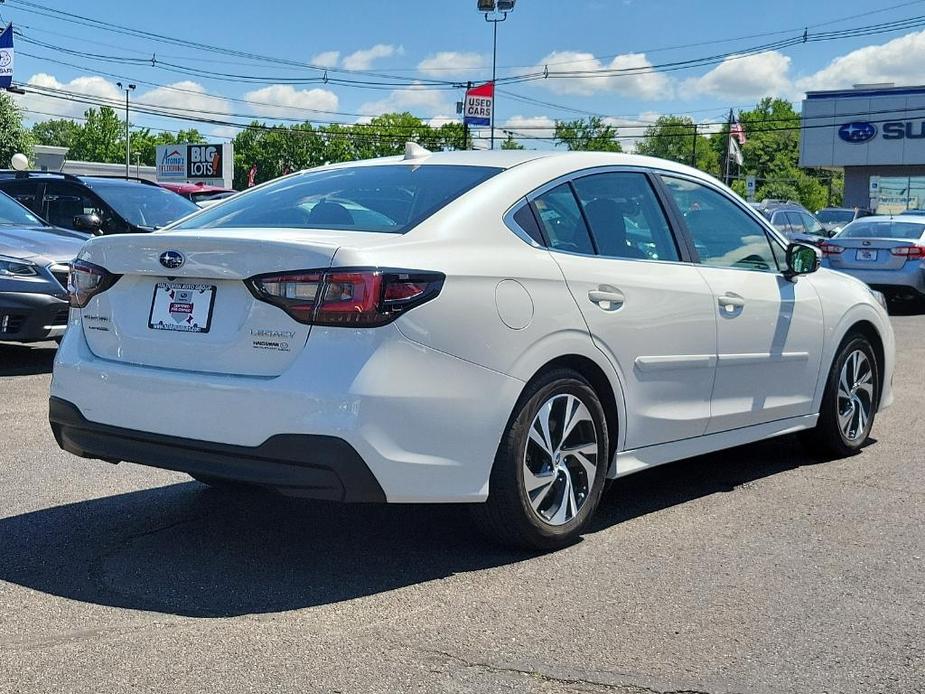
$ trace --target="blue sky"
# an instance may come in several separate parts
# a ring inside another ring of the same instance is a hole
[[[336,70],[351,69],[396,75],[405,85],[371,90],[332,84],[290,85],[285,78],[321,76],[317,71],[231,57],[80,26],[64,18],[41,16],[16,0],[0,5],[2,20],[15,22],[26,37],[52,47],[17,41],[16,80],[102,99],[119,99],[114,73],[140,85],[133,99],[177,113],[206,112],[223,121],[270,120],[277,117],[349,122],[385,111],[406,110],[437,123],[453,117],[460,90],[436,90],[413,84],[415,80],[483,80],[490,76],[491,28],[475,10],[475,0],[312,2],[226,0],[222,3],[29,0],[42,6],[174,37],[300,62],[331,65],[330,76],[350,77]],[[608,116],[629,136],[661,113],[688,113],[697,121],[717,122],[730,107],[747,108],[765,94],[799,100],[806,89],[841,88],[859,82],[925,83],[925,24],[878,35],[798,45],[688,70],[647,72],[648,66],[739,51],[800,34],[807,25],[811,33],[852,28],[925,15],[925,2],[843,0],[840,4],[785,0],[758,5],[686,0],[519,0],[515,12],[499,27],[499,77],[538,71],[640,68],[645,72],[633,76],[587,79],[552,79],[511,85],[498,95],[496,123],[521,135],[526,145],[548,135],[551,121],[594,113]],[[89,54],[141,60],[151,56],[198,70],[262,76],[264,82],[248,84],[121,60],[117,62],[63,53],[55,46]],[[19,99],[34,121],[50,115],[78,116],[88,105],[32,94]],[[191,125],[180,120],[137,115],[132,122],[171,130]],[[216,136],[232,136],[236,129],[226,125],[198,125],[201,130]],[[773,5],[774,15],[761,11]]]

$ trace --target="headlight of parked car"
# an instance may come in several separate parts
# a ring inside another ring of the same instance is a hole
[[[38,270],[36,265],[30,262],[18,259],[0,255],[0,277],[30,277],[38,274]]]

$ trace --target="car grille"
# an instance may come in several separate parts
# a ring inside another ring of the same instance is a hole
[[[0,317],[0,334],[8,335],[18,333],[21,329],[25,320],[26,316],[22,314],[6,314],[1,316]]]
[[[69,266],[61,264],[57,264],[50,266],[49,270],[64,290],[67,290],[69,271]]]

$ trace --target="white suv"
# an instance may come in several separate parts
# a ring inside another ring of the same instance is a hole
[[[878,409],[890,404],[895,342],[881,299],[858,280],[819,268],[818,249],[790,244],[728,189],[694,169],[656,159],[604,153],[500,152],[430,153],[410,144],[405,157],[329,166],[277,179],[156,233],[94,238],[83,249],[71,272],[71,325],[56,358],[49,415],[58,444],[77,455],[184,471],[209,485],[253,484],[294,495],[350,502],[471,502],[477,519],[502,541],[542,548],[557,548],[579,534],[600,500],[605,481],[662,463],[803,429],[815,445],[846,456],[864,444]]]

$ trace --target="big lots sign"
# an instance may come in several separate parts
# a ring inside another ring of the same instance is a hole
[[[231,144],[180,144],[178,145],[158,145],[156,157],[156,173],[158,181],[173,182],[203,182],[231,187],[233,176],[233,152]]]

